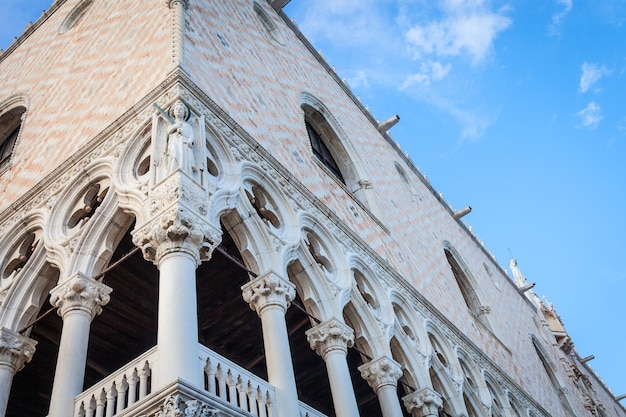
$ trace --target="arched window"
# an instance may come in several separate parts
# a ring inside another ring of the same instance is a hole
[[[337,164],[330,151],[324,142],[321,135],[311,124],[308,120],[305,120],[305,124],[314,155],[338,178],[342,183],[347,184]]]
[[[0,115],[0,169],[8,165],[22,125],[22,117],[26,110],[25,106],[18,106]]]
[[[469,271],[454,248],[448,242],[444,242],[444,252],[449,265],[465,302],[467,306],[478,320],[491,330],[491,327],[486,317],[490,312],[489,307],[483,306],[476,292],[475,285]]]

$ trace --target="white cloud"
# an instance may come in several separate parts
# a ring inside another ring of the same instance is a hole
[[[580,79],[579,90],[582,94],[583,93],[587,92],[592,85],[600,80],[604,75],[610,75],[611,71],[606,67],[597,65],[592,63],[584,62],[582,66],[582,74]]]
[[[444,65],[439,62],[427,61],[421,64],[419,72],[409,75],[405,80],[401,86],[401,89],[404,90],[414,85],[426,87],[431,85],[432,82],[440,81],[447,76],[451,68],[451,64]]]
[[[512,23],[511,19],[504,15],[504,9],[494,13],[480,0],[446,0],[440,5],[445,16],[441,19],[415,25],[406,32],[405,37],[414,55],[414,59],[419,59],[427,55],[433,55],[439,57],[450,57],[465,54],[469,56],[473,64],[477,64],[483,61],[491,50],[494,41],[498,34],[509,27]]]
[[[557,4],[564,7],[560,12],[556,13],[552,16],[552,22],[550,28],[551,32],[554,34],[557,30],[562,21],[565,17],[571,10],[573,6],[572,0],[557,0]]]
[[[596,103],[592,101],[582,110],[575,114],[579,118],[579,123],[578,127],[582,128],[586,128],[592,130],[598,127],[599,124],[602,119],[601,108]]]

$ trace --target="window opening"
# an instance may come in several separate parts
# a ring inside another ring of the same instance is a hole
[[[314,155],[343,183],[345,184],[345,180],[337,164],[318,131],[308,122],[305,122],[308,134],[312,147]]]
[[[22,116],[26,109],[21,106],[13,109],[0,116],[0,168],[6,166],[9,162],[22,125]]]

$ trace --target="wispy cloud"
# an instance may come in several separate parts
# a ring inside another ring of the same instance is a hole
[[[440,3],[440,8],[443,13],[443,18],[413,25],[405,34],[406,39],[415,59],[421,59],[426,56],[449,57],[464,55],[468,56],[473,64],[479,64],[487,57],[498,34],[509,27],[512,23],[511,19],[505,15],[506,9],[495,12],[490,10],[482,0],[445,0]]]
[[[596,103],[592,101],[583,109],[576,114],[579,120],[579,124],[577,127],[581,128],[585,128],[591,130],[597,128],[601,120],[602,120],[601,109]]]
[[[556,13],[552,15],[552,18],[550,28],[550,33],[554,34],[558,33],[558,29],[562,21],[568,13],[572,10],[573,4],[572,0],[556,0],[558,5],[563,7],[563,9]]]
[[[427,61],[421,64],[419,72],[409,75],[405,80],[401,86],[401,90],[404,90],[414,85],[430,86],[432,82],[440,81],[447,76],[451,68],[450,64],[443,65],[439,62]]]
[[[610,70],[604,66],[592,63],[584,62],[582,66],[582,72],[579,85],[579,90],[582,94],[588,91],[592,85],[599,81],[603,76],[612,74]]]

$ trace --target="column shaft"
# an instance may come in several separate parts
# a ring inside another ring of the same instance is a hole
[[[173,252],[163,256],[159,263],[159,289],[157,351],[158,358],[156,383],[157,387],[161,387],[179,378],[183,379],[199,387],[203,384],[202,368],[199,362],[196,287],[196,260],[190,255],[184,252]]]
[[[356,400],[345,353],[340,350],[334,350],[328,352],[325,357],[326,366],[336,415],[338,417],[354,417],[359,416],[358,406]]]
[[[294,415],[295,410],[299,410],[299,405],[292,360],[287,331],[285,317],[285,312],[279,307],[264,308],[261,319],[268,377],[268,381],[276,388],[277,408],[277,413],[278,417],[289,417]]]
[[[268,382],[274,386],[276,390],[275,408],[278,417],[291,417],[299,414],[299,405],[292,360],[285,317],[285,313],[291,301],[295,296],[295,286],[288,281],[280,278],[275,272],[271,271],[254,279],[241,287],[244,300],[250,304],[251,309],[255,310],[261,319],[268,377]]]

